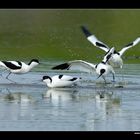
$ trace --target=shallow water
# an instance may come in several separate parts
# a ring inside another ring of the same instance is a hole
[[[128,131],[140,131],[140,74],[139,76],[140,65],[124,65],[123,70],[116,70],[116,82],[111,84],[112,77],[110,76],[107,77],[108,84],[104,84],[102,78],[96,80],[97,76],[94,74],[80,73],[68,71],[55,71],[49,70],[49,64],[46,62],[47,66],[42,66],[29,73],[22,75],[17,75],[11,74],[10,79],[16,81],[16,83],[12,83],[8,81],[3,77],[1,77],[0,84],[0,131],[12,131],[10,130],[23,131],[33,130],[42,131],[106,131],[119,131],[123,130]],[[60,73],[69,75],[73,75],[82,77],[82,81],[80,81],[76,87],[66,88],[50,89],[46,87],[45,83],[40,81],[42,77],[47,74],[51,76]],[[6,76],[7,72],[3,72],[3,76]],[[51,62],[50,66],[53,64]]]

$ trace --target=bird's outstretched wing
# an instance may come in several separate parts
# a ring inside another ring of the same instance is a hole
[[[97,39],[95,35],[91,34],[87,28],[83,26],[81,26],[81,28],[87,39],[88,40],[95,46],[105,51],[106,52],[108,52],[110,48],[105,44]]]
[[[120,56],[122,56],[126,50],[127,50],[132,47],[136,45],[140,42],[140,37],[137,38],[137,39],[130,43],[126,45],[125,46],[121,51],[119,51]]]
[[[95,68],[96,65],[95,65],[91,63],[85,62],[87,61],[79,60],[73,60],[75,61],[70,61],[66,63],[61,64],[54,67],[51,69],[62,70],[76,70],[85,72],[92,73],[94,72]]]

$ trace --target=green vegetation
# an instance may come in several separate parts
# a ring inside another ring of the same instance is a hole
[[[0,10],[0,60],[4,59],[8,60],[11,59],[28,60],[32,58],[38,58],[42,60],[66,60],[81,59],[86,60],[92,62],[99,62],[104,54],[103,51],[95,47],[87,41],[80,28],[81,24],[87,26],[90,31],[94,34],[102,41],[112,47],[116,47],[118,51],[125,45],[136,39],[136,37],[140,36],[140,10],[84,10],[57,10],[55,9],[51,10],[47,9],[45,10]],[[124,58],[126,63],[140,63],[140,44],[139,44],[133,48],[132,48],[125,53]]]

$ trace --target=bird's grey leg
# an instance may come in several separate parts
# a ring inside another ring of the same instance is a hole
[[[11,71],[6,77],[7,80],[10,75],[11,73]]]
[[[10,90],[7,88],[6,89],[8,92],[8,94],[11,94]]]
[[[102,75],[102,78],[104,79],[105,85],[107,83],[105,78],[106,77]]]
[[[6,79],[12,82],[16,83],[16,82],[8,78],[10,76],[11,72],[6,76]]]
[[[115,75],[116,74],[112,73],[113,77],[113,81],[111,82],[115,82]]]
[[[2,74],[6,71],[8,70],[3,70],[0,74],[0,76],[4,77],[3,76]]]

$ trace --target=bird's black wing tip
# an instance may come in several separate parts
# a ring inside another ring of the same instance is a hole
[[[92,35],[89,31],[85,26],[81,26],[81,28],[86,37],[88,37]]]
[[[132,42],[128,44],[124,47],[128,47],[133,45],[135,43]]]
[[[65,63],[58,65],[54,67],[51,68],[54,70],[61,70],[68,69],[69,68],[69,64],[68,63]]]

